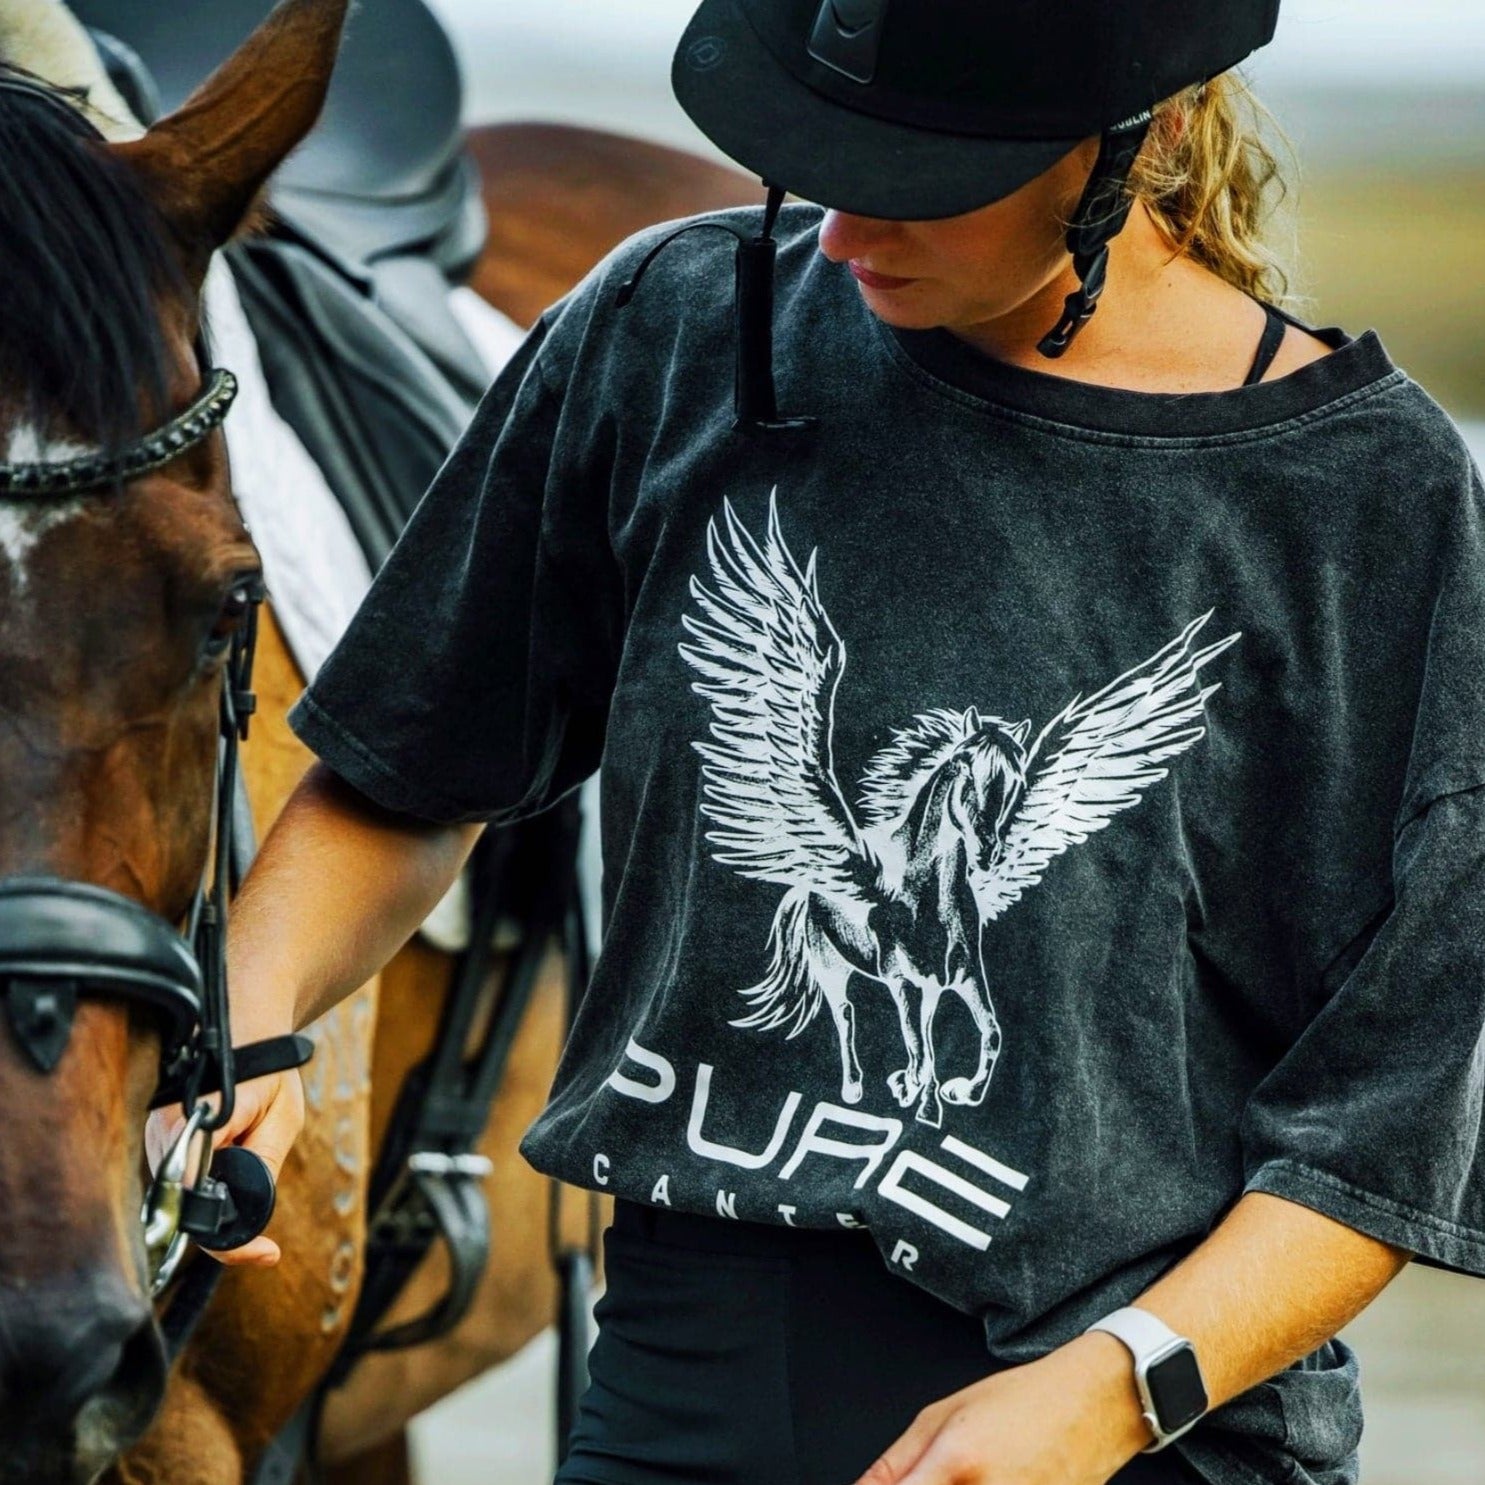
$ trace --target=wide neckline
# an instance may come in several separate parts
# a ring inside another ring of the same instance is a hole
[[[1164,393],[1106,387],[996,360],[945,329],[905,330],[888,325],[862,307],[890,343],[927,376],[975,399],[1031,417],[1095,433],[1150,438],[1192,439],[1272,429],[1310,416],[1371,386],[1401,376],[1374,330],[1353,338],[1338,327],[1313,328],[1279,310],[1280,315],[1305,329],[1333,348],[1331,353],[1278,379],[1216,392]]]

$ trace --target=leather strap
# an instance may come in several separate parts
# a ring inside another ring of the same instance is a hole
[[[314,1054],[314,1042],[309,1038],[298,1033],[269,1039],[235,1048],[233,1054],[236,1082],[240,1083],[306,1065]],[[167,1079],[156,1092],[150,1107],[158,1108],[181,1102],[185,1095],[189,1072],[181,1072]],[[207,1076],[196,1091],[203,1094],[219,1092],[219,1077]]]

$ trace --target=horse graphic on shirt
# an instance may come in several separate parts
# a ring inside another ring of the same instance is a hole
[[[854,976],[884,985],[896,1008],[908,1062],[886,1080],[896,1101],[929,1126],[942,1124],[942,1103],[978,1105],[985,1096],[1002,1043],[981,948],[982,930],[1040,880],[1053,858],[1100,830],[1168,771],[1161,766],[1203,737],[1204,703],[1219,685],[1197,688],[1198,670],[1240,637],[1237,632],[1196,651],[1191,644],[1213,611],[1198,617],[1157,653],[1086,699],[1075,697],[1027,747],[1030,721],[1011,723],[973,708],[921,713],[867,764],[854,812],[839,787],[832,756],[834,702],[845,668],[845,648],[820,599],[815,557],[801,570],[782,536],[774,491],[761,544],[745,530],[728,501],[707,532],[711,587],[693,577],[681,655],[701,675],[692,688],[711,703],[710,741],[693,743],[703,759],[703,813],[718,827],[706,834],[717,862],[785,889],[769,934],[769,968],[760,983],[740,992],[754,1009],[732,1025],[800,1033],[828,1006],[839,1041],[842,1101],[854,1105],[864,1095],[850,988]],[[972,1073],[940,1080],[934,1049],[934,1016],[946,992],[961,997],[979,1034],[978,1062]]]

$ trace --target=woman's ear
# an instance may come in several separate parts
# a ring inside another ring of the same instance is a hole
[[[111,151],[138,173],[172,230],[190,281],[199,288],[212,254],[239,229],[269,176],[314,125],[322,109],[338,50],[349,0],[283,0],[273,12],[180,108],[154,125],[141,139],[111,146]]]

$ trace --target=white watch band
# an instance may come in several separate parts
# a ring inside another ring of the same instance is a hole
[[[1194,1358],[1195,1352],[1188,1339],[1181,1336],[1151,1313],[1133,1305],[1119,1309],[1086,1328],[1089,1332],[1104,1331],[1118,1338],[1130,1352],[1134,1362],[1135,1378],[1145,1420],[1154,1437],[1154,1443],[1143,1452],[1156,1452],[1189,1430],[1200,1419],[1193,1419],[1175,1431],[1167,1432],[1159,1419],[1147,1379],[1149,1368],[1176,1351],[1189,1347]]]
[[[1090,1331],[1106,1331],[1121,1340],[1131,1352],[1137,1364],[1183,1338],[1151,1313],[1137,1307],[1131,1306],[1119,1309],[1088,1327]]]

